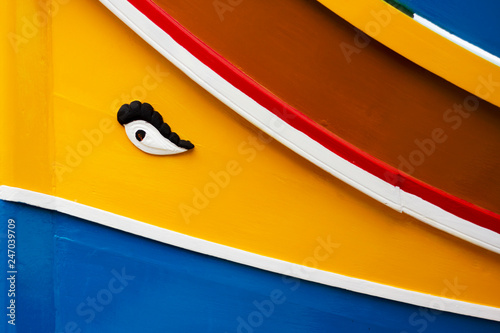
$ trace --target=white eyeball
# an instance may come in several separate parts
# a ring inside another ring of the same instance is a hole
[[[126,133],[130,141],[139,149],[147,153],[155,155],[171,155],[186,152],[187,149],[179,147],[163,136],[161,134],[153,125],[143,120],[136,120],[124,125]]]

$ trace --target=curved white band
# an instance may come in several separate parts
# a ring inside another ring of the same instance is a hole
[[[297,153],[336,177],[373,198],[394,209],[408,214],[439,229],[484,248],[500,254],[500,234],[479,226],[446,211],[439,207],[412,194],[408,193],[369,173],[337,155],[303,133],[294,128],[236,88],[195,57],[126,0],[99,0],[111,11],[146,41],[193,80],[236,112],[259,128]]]
[[[256,254],[189,236],[108,212],[64,199],[27,190],[5,186],[0,186],[0,199],[12,202],[18,202],[56,211],[157,241],[189,250],[246,265],[261,269],[339,288],[423,307],[486,319],[500,321],[500,308],[490,307],[402,289],[304,266]]]

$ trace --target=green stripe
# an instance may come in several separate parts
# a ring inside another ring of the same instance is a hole
[[[410,9],[404,5],[400,3],[396,0],[383,0],[392,6],[399,10],[405,14],[413,18],[414,14],[414,12]]]

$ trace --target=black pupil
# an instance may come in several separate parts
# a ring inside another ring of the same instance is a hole
[[[145,137],[146,135],[145,131],[141,130],[138,130],[135,134],[135,136],[138,141],[142,141]]]

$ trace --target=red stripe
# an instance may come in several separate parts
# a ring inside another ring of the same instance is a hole
[[[357,166],[394,186],[398,186],[407,193],[411,193],[453,214],[487,229],[500,233],[500,215],[477,206],[418,180],[375,158],[328,131],[300,112],[279,99],[241,71],[191,33],[151,0],[127,0],[135,7],[199,60],[231,84],[268,110],[296,129],[304,133],[331,151]]]

